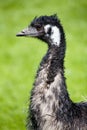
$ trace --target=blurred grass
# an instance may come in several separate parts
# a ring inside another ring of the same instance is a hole
[[[3,0],[1,1],[0,2],[0,130],[25,130],[26,119],[28,103],[28,98],[30,94],[30,90],[31,90],[34,79],[35,74],[39,64],[42,57],[45,53],[47,48],[46,44],[42,44],[42,42],[35,39],[22,38],[18,38],[15,36],[17,32],[21,30],[28,25],[29,22],[36,16],[45,15],[43,14],[49,15],[55,13],[57,13],[63,24],[65,30],[67,43],[67,51],[65,61],[67,82],[68,88],[68,90],[73,101],[77,102],[85,99],[82,97],[87,97],[87,1],[85,0],[60,0],[62,1],[54,0],[56,1],[51,0],[45,1],[47,0],[35,0],[31,1],[25,0],[26,1],[20,0],[6,0],[8,1]]]

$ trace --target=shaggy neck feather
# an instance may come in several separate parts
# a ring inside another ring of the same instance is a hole
[[[36,80],[34,84],[34,85],[38,90],[41,94],[42,91],[42,95],[41,95],[43,102],[45,102],[49,104],[50,104],[50,109],[51,109],[53,110],[50,110],[50,113],[49,112],[49,108],[47,112],[45,109],[44,113],[41,109],[42,113],[42,115],[49,114],[50,114],[52,113],[54,115],[55,113],[53,112],[58,112],[58,109],[60,114],[60,110],[61,110],[65,108],[65,104],[67,108],[67,112],[71,104],[72,103],[68,103],[72,101],[69,98],[65,82],[64,71],[64,67],[63,62],[64,56],[65,50],[64,52],[64,47],[61,47],[62,50],[63,48],[63,52],[62,54],[60,48],[58,48],[58,47],[54,45],[52,46],[48,49],[48,51],[46,55],[42,60],[41,65],[40,63],[40,67],[37,73]],[[54,100],[50,100],[51,97]],[[61,111],[63,112],[65,110]],[[43,110],[43,107],[42,108]]]

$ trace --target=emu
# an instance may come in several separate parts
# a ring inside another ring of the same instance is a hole
[[[28,37],[29,36],[37,38],[43,41],[48,44],[48,49],[46,54],[43,58],[41,62],[38,70],[36,76],[32,91],[31,92],[28,121],[27,126],[28,130],[87,130],[87,102],[74,103],[70,98],[67,89],[66,81],[64,75],[64,60],[66,47],[66,43],[64,31],[59,19],[56,15],[52,15],[50,16],[45,16],[35,17],[31,23],[28,27],[16,35],[19,36],[24,36]]]

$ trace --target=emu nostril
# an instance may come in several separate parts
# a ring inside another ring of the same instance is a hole
[[[24,29],[23,31],[22,29],[21,33],[25,33]]]
[[[24,31],[19,32],[21,33],[16,34],[16,36],[24,36]]]
[[[23,30],[17,34],[15,35],[18,36],[25,36],[25,30]]]

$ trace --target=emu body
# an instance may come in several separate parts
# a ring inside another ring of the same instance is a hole
[[[48,44],[48,50],[41,63],[37,72],[35,80],[31,94],[29,112],[28,121],[27,126],[28,130],[87,130],[87,103],[84,102],[80,103],[73,103],[69,96],[64,75],[64,61],[66,46],[66,44],[64,32],[61,24],[57,17],[58,16],[53,15],[51,16],[42,16],[38,18],[35,18],[28,28],[27,30],[24,30],[16,36],[29,36],[36,37],[44,41]]]

